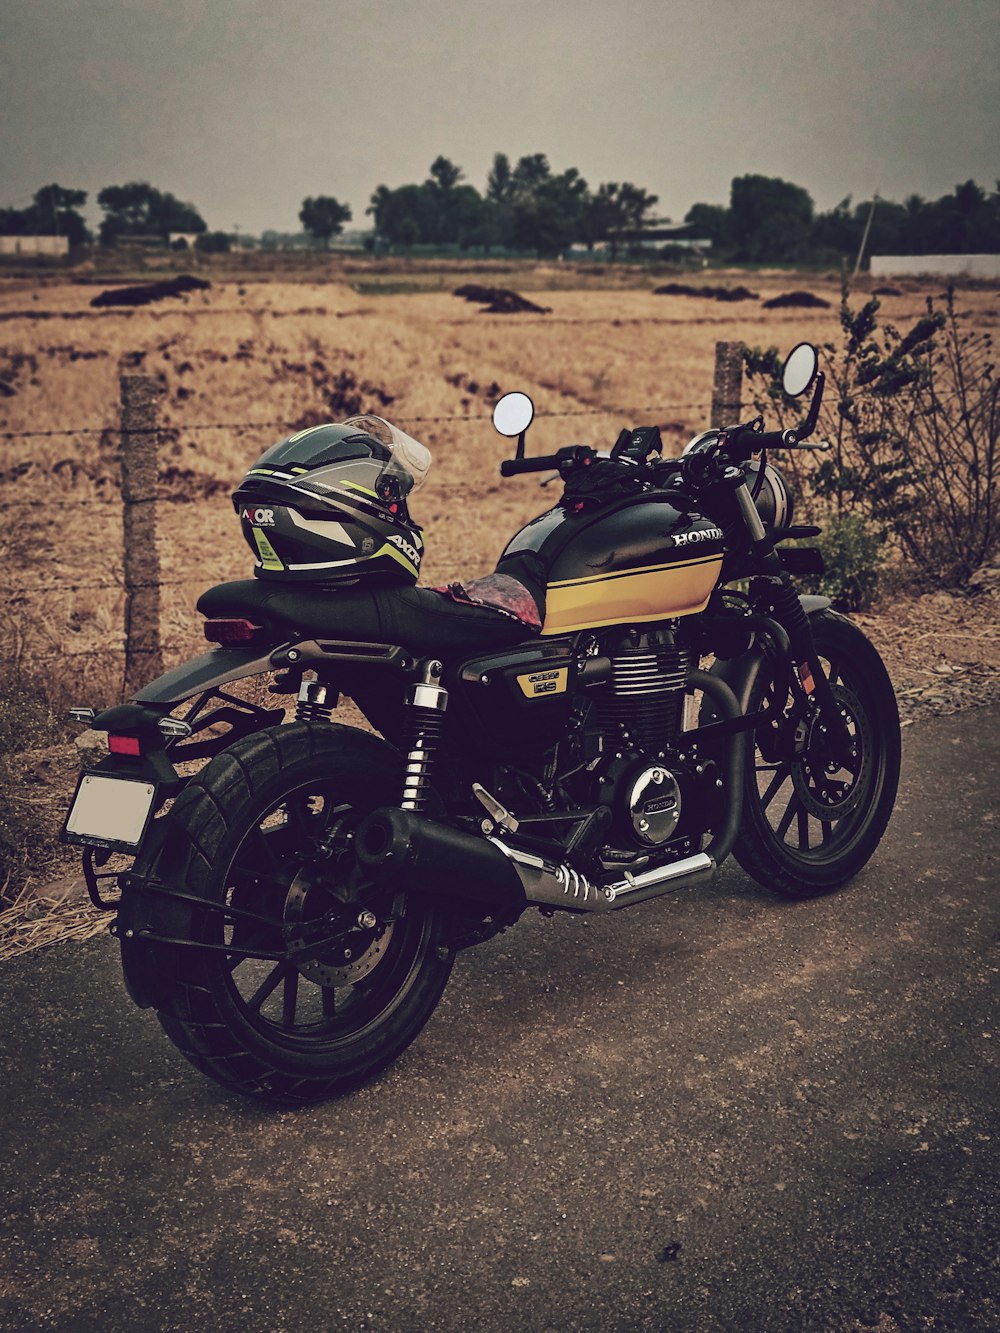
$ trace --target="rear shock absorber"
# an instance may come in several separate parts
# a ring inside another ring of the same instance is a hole
[[[426,658],[420,665],[421,676],[419,682],[413,685],[406,699],[405,742],[406,756],[401,809],[419,812],[425,811],[433,766],[436,757],[448,699],[448,691],[440,684],[443,668],[440,661]]]

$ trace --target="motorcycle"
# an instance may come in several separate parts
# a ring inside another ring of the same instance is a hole
[[[434,589],[416,586],[424,543],[408,503],[431,463],[427,449],[381,417],[363,416],[297,433],[270,448],[248,473],[232,499],[256,563],[253,578],[211,587],[198,601],[211,649],[150,682],[130,703],[72,715],[108,736],[108,754],[81,777],[61,836],[80,846],[93,902],[112,911],[127,990],[137,1005],[154,1008],[169,1038],[200,1071],[237,1092],[287,1105],[343,1093],[391,1063],[416,1037],[442,996],[456,953],[509,929],[525,911],[611,913],[707,880],[730,854],[759,883],[790,899],[829,893],[855,876],[875,852],[892,813],[900,765],[900,731],[894,692],[876,648],[823,597],[798,594],[793,574],[817,568],[817,551],[784,543],[820,532],[792,522],[792,492],[767,451],[810,448],[824,387],[815,348],[800,343],[784,363],[784,393],[812,400],[799,428],[768,432],[762,418],[698,434],[679,458],[664,458],[657,426],[623,431],[609,452],[572,444],[546,456],[525,456],[533,405],[524,393],[505,394],[493,412],[497,431],[518,443],[500,474],[555,473],[564,486],[560,500],[512,537],[490,577]],[[294,718],[226,688],[261,675],[274,696],[295,696]],[[341,697],[352,699],[373,729],[368,732],[333,720]]]

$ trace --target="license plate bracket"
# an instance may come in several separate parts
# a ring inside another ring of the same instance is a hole
[[[83,772],[80,777],[62,833],[63,840],[74,844],[104,848],[110,851],[135,852],[141,843],[157,805],[157,784],[144,778],[135,779],[94,772]]]

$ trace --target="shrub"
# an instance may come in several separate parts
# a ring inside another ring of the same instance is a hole
[[[827,389],[817,434],[828,437],[832,448],[827,454],[791,454],[787,466],[808,506],[810,498],[831,505],[838,518],[861,513],[923,580],[948,585],[961,584],[995,551],[1000,533],[1000,459],[996,448],[1000,414],[990,335],[962,330],[952,288],[943,298],[928,298],[926,312],[906,333],[878,321],[879,300],[873,297],[856,311],[850,304],[845,284],[841,307],[842,345],[823,347]],[[746,366],[758,409],[788,425],[800,417],[801,405],[791,405],[781,392],[779,354],[773,349],[747,351]]]
[[[878,592],[883,557],[884,545],[874,527],[858,514],[847,514],[829,521],[820,537],[810,544],[817,545],[823,557],[825,572],[817,581],[816,590],[831,599],[837,609],[843,611],[862,611],[871,606]]]

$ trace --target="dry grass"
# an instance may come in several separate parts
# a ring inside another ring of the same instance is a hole
[[[107,914],[98,912],[82,894],[82,886],[69,879],[63,885],[66,897],[52,891],[39,894],[33,882],[29,880],[11,906],[0,915],[0,963],[48,944],[74,940],[86,940],[106,931],[110,918]]]

